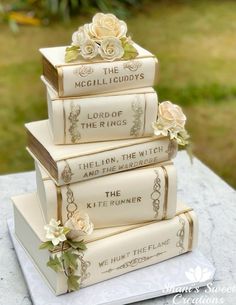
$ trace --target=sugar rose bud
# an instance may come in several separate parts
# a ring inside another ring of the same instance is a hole
[[[64,226],[70,229],[71,230],[67,235],[68,238],[73,239],[77,238],[81,236],[89,235],[93,232],[93,228],[94,228],[93,224],[90,220],[88,214],[81,211],[82,212],[75,212],[72,217],[68,219]]]
[[[181,108],[177,105],[173,104],[169,101],[164,101],[166,102],[162,102],[159,106],[159,115],[158,119],[161,123],[162,124],[169,128],[173,128],[181,130],[182,128],[183,130],[186,122],[186,117],[183,112]]]
[[[121,20],[118,19],[115,15],[111,14],[108,14],[98,13],[93,17],[92,22],[89,26],[90,35],[94,36],[96,39],[101,40],[107,37],[115,37],[120,38],[126,36],[127,32],[127,26],[125,22]]]
[[[108,60],[108,61],[112,61],[116,59],[121,59],[124,54],[124,50],[122,46],[121,42],[118,38],[112,37],[107,37],[109,38],[105,38],[101,43],[101,45],[99,51],[99,52],[102,58]]]

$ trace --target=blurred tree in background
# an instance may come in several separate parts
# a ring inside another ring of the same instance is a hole
[[[47,24],[56,19],[67,22],[74,16],[81,14],[92,14],[98,10],[108,13],[108,12],[113,13],[120,18],[126,18],[130,13],[130,9],[137,9],[141,7],[142,0],[112,0],[114,1],[106,0],[17,0],[13,1],[7,1],[9,4],[3,3],[0,6],[1,20],[9,23],[9,25],[14,32],[18,30],[18,24],[32,25]]]

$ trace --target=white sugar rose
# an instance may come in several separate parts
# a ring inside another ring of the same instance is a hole
[[[173,104],[169,101],[164,101],[166,102],[162,102],[159,106],[159,114],[158,121],[168,128],[173,128],[176,130],[183,130],[185,125],[186,119],[186,117],[183,112],[181,108],[177,105]]]
[[[52,242],[54,246],[58,245],[59,243],[65,241],[66,239],[66,237],[64,233],[64,227],[62,226],[60,226],[60,221],[56,221],[55,219],[51,219],[49,224],[44,226],[44,228],[46,231],[46,239],[51,241]]]
[[[79,212],[75,212],[71,218],[69,218],[65,224],[65,227],[69,228],[71,230],[67,235],[68,238],[73,239],[74,239],[81,236],[89,235],[93,232],[93,228],[94,228],[93,224],[90,220],[88,214],[81,211]]]
[[[89,26],[90,25],[86,24],[83,26],[79,27],[78,31],[74,32],[72,35],[72,46],[77,46],[79,47],[85,43],[85,41],[89,39]]]
[[[101,45],[99,49],[99,52],[102,58],[108,60],[108,61],[112,61],[116,59],[121,59],[124,54],[124,50],[122,46],[121,42],[118,38],[112,37],[106,37],[101,43]]]
[[[98,40],[102,40],[107,37],[115,37],[120,38],[126,36],[127,32],[127,26],[125,22],[121,20],[118,19],[115,15],[111,14],[98,13],[93,17],[92,22],[89,26],[90,33],[94,38]]]
[[[83,58],[87,59],[91,59],[97,56],[98,52],[98,45],[93,40],[87,39],[80,47],[80,53]]]

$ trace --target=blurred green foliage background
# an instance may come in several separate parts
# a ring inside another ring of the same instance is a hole
[[[156,88],[160,101],[169,100],[182,106],[188,117],[187,127],[192,136],[195,155],[209,166],[230,184],[236,187],[236,85],[235,81],[236,69],[236,2],[227,0],[223,1],[204,0],[192,1],[145,1],[140,0],[114,1],[95,1],[50,0],[46,1],[21,0],[1,2],[0,13],[0,78],[0,174],[34,169],[32,160],[25,150],[26,140],[23,124],[27,122],[47,118],[45,90],[39,79],[41,72],[41,59],[37,49],[44,47],[69,44],[71,40],[71,34],[80,25],[91,20],[92,15],[97,11],[111,11],[126,20],[130,32],[134,40],[157,55],[160,62],[160,79],[159,84]],[[51,4],[57,2],[61,4],[52,10]],[[18,23],[28,24],[28,26],[17,26]],[[15,3],[26,6],[17,8]]]

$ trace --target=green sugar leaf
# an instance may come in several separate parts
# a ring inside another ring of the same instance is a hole
[[[79,56],[79,48],[74,46],[70,46],[72,47],[68,47],[66,48],[65,57],[65,62],[69,62],[77,60]]]
[[[127,42],[127,37],[123,37],[119,40],[121,41],[123,48]]]
[[[68,46],[70,47],[66,47],[66,51],[77,51],[75,50],[79,51],[79,47],[77,46]]]
[[[72,249],[70,250],[68,250],[62,254],[62,258],[64,261],[67,267],[73,269],[71,270],[76,270],[78,266],[77,261],[78,255],[73,253],[72,254]]]
[[[79,290],[80,287],[79,282],[80,277],[75,275],[72,275],[68,276],[67,280],[68,290],[71,291]]]
[[[87,248],[83,240],[81,241],[77,241],[67,240],[67,243],[74,249],[82,250],[83,251],[87,249]]]
[[[138,53],[134,46],[132,44],[126,43],[125,43],[123,47],[124,48],[124,52],[123,59],[128,60],[133,59],[137,57]]]
[[[47,261],[47,266],[54,270],[55,272],[59,272],[63,270],[62,269],[61,263],[58,257],[56,255],[54,258],[50,257],[48,263]]]
[[[42,243],[41,244],[39,247],[39,249],[42,249],[40,250],[45,249],[51,250],[55,247],[54,246],[51,241],[47,241]]]

